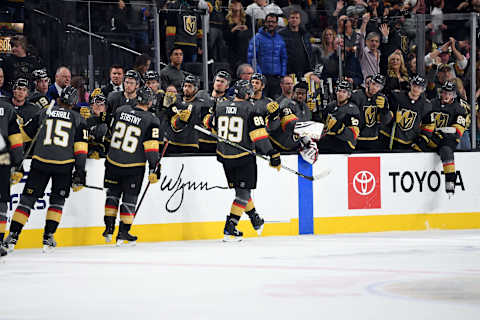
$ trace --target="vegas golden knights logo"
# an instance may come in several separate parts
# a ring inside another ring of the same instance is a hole
[[[406,131],[407,131],[413,128],[417,114],[417,112],[407,109],[402,109],[400,110],[401,114],[401,118],[399,123],[401,130]]]
[[[374,106],[364,106],[365,124],[368,127],[373,127],[376,123],[376,107]]]
[[[337,120],[335,117],[330,114],[329,114],[326,120],[327,128],[327,132],[331,132],[330,131],[335,124],[336,124]]]
[[[449,114],[444,113],[440,112],[434,112],[434,116],[436,127],[440,128],[448,126]]]
[[[408,47],[408,37],[406,36],[401,36],[401,51],[404,52],[408,52],[409,48]]]
[[[184,28],[185,32],[190,35],[196,35],[197,31],[197,17],[195,16],[183,16]]]

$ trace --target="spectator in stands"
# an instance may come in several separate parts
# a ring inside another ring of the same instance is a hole
[[[6,95],[6,93],[3,88],[4,82],[4,73],[3,68],[0,67],[0,97],[5,97]]]
[[[161,86],[164,91],[168,86],[172,84],[176,87],[177,91],[181,90],[182,83],[185,77],[184,72],[180,69],[183,62],[183,52],[181,48],[174,47],[171,51],[169,55],[170,59],[170,64],[163,68],[160,72]]]
[[[143,82],[145,75],[145,73],[149,70],[151,63],[151,57],[147,54],[142,54],[136,57],[133,69],[137,71],[140,75]]]
[[[342,36],[344,40],[345,49],[352,52],[356,53],[360,43],[360,39],[361,35],[355,29],[353,25],[353,19],[344,15],[339,18],[338,23],[338,34]]]
[[[131,6],[129,23],[130,39],[130,43],[133,48],[138,51],[144,52],[150,49],[148,47],[149,43],[149,22],[151,14],[148,6],[144,6],[139,4],[126,4]],[[149,2],[151,1],[140,1],[142,3]]]
[[[236,75],[239,80],[246,80],[250,81],[251,77],[252,76],[254,72],[253,68],[250,64],[246,63],[238,66],[237,69]]]
[[[6,56],[3,61],[4,81],[4,89],[10,96],[12,90],[14,81],[19,78],[23,78],[29,80],[31,80],[30,76],[34,70],[43,68],[38,58],[29,54],[27,51],[28,42],[26,37],[22,35],[19,35],[12,37],[11,42],[12,49],[12,54]]]
[[[341,59],[343,71],[343,76],[348,82],[352,83],[354,88],[358,88],[363,82],[363,78],[362,71],[359,60],[356,57],[354,53],[346,51],[341,48]],[[334,84],[338,80],[339,74],[339,58],[336,49],[335,52],[332,54],[322,70],[321,78],[325,80],[331,78]],[[335,46],[342,48],[343,46],[343,39],[338,39],[338,37],[335,41]]]
[[[61,66],[56,70],[55,77],[55,82],[51,85],[50,85],[47,93],[47,97],[50,101],[53,99],[57,99],[61,94],[62,90],[66,87],[70,85],[71,79],[71,73],[69,69],[65,66]]]
[[[314,53],[313,64],[324,64],[328,61],[330,57],[335,51],[335,47],[334,43],[336,36],[336,32],[333,28],[327,27],[322,34],[321,44],[313,44],[312,49]]]
[[[268,97],[274,97],[280,93],[280,89],[279,85],[281,78],[286,75],[287,69],[287,54],[285,42],[282,37],[277,33],[278,21],[278,16],[269,12],[265,19],[265,27],[261,28],[255,36],[255,49],[256,55],[254,58],[254,43],[253,38],[250,42],[248,52],[248,61],[251,65],[255,58],[256,64],[256,72],[264,75],[267,79],[267,84],[265,90],[265,95]]]
[[[208,4],[210,16],[209,17],[208,44],[208,54],[210,58],[217,62],[225,61],[225,57],[224,53],[225,47],[225,43],[223,34],[224,32],[224,26],[226,18],[227,13],[227,9],[229,2],[228,0],[208,0],[207,4]]]
[[[304,29],[306,29],[306,25],[307,27],[309,23],[309,17],[307,13],[302,9],[302,0],[288,0],[289,6],[285,7],[282,8],[283,14],[287,17],[289,17],[292,12],[299,12],[300,16],[300,27]],[[290,22],[288,22],[288,25],[290,25]]]
[[[407,72],[408,70],[409,77],[411,77],[416,74],[417,74],[416,67],[416,54],[414,53],[410,53],[407,57]]]
[[[118,0],[118,3],[110,6],[109,7],[106,14],[109,24],[108,28],[103,28],[111,32],[124,33],[128,33],[128,13],[129,9],[126,6],[125,2],[122,0]]]
[[[300,26],[301,22],[301,15],[299,11],[290,11],[288,18],[288,27],[281,30],[279,33],[285,41],[287,53],[287,74],[295,74],[298,79],[302,78],[304,74],[312,70],[312,50],[310,42],[310,34]]]
[[[254,0],[254,3],[247,6],[246,10],[246,14],[250,16],[251,18],[255,20],[256,29],[258,30],[261,26],[263,26],[266,19],[269,14],[273,14],[280,18],[284,14],[283,13],[279,6],[274,3],[268,3],[268,0]],[[284,20],[280,19],[280,21],[277,21],[279,26],[285,26],[286,24]]]
[[[251,23],[250,16],[247,16],[240,1],[236,0],[231,0],[226,18],[224,36],[228,49],[228,61],[233,70],[239,64],[247,62],[248,45],[252,35]]]
[[[358,53],[358,57],[360,62],[363,77],[366,77],[380,73],[380,53],[379,49],[380,41],[380,35],[375,32],[371,32],[366,34],[367,25],[370,20],[370,13],[365,13],[362,18],[362,24],[360,30],[360,34],[361,34]]]
[[[123,84],[124,70],[123,66],[119,65],[112,65],[109,70],[109,76],[110,80],[108,84],[100,89],[105,97],[107,97],[110,93],[111,92],[116,92],[123,91]]]
[[[277,97],[274,97],[277,99],[275,99],[279,104],[285,99],[292,99],[293,95],[294,82],[292,77],[288,75],[282,78],[280,83],[281,91],[281,95]]]
[[[465,56],[460,53],[456,45],[456,41],[454,38],[450,38],[447,42],[437,49],[430,53],[425,56],[425,66],[430,67],[433,65],[439,66],[444,64],[448,64],[452,69],[454,78],[458,76],[462,76],[468,64],[468,61]],[[451,57],[451,52],[454,52],[455,61],[453,62],[450,61]]]
[[[71,80],[71,86],[76,89],[77,89],[78,97],[78,101],[76,105],[76,106],[80,107],[89,105],[88,100],[89,102],[89,95],[85,87],[85,79],[81,76],[73,76]]]
[[[397,50],[389,56],[388,61],[388,65],[386,81],[384,89],[385,94],[390,97],[392,92],[398,90],[409,90],[409,76],[407,68],[404,62],[403,56],[400,50]]]

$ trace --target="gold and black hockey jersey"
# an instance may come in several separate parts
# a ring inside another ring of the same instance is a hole
[[[379,132],[389,138],[393,127],[397,122],[394,136],[394,140],[405,145],[409,145],[417,141],[417,139],[422,139],[428,142],[434,129],[434,125],[429,115],[432,109],[431,102],[422,95],[420,98],[415,101],[411,99],[406,92],[392,92],[391,110],[396,112],[393,116],[393,120],[388,125],[382,126]]]
[[[464,107],[463,107],[456,101],[450,104],[442,104],[441,99],[437,98],[432,101],[432,110],[430,114],[430,117],[435,126],[435,130],[432,135],[431,139],[428,144],[429,147],[434,149],[444,144],[449,144],[454,150],[465,130],[467,123],[467,113]]]
[[[32,158],[46,164],[54,164],[58,165],[69,164],[80,161],[84,163],[88,150],[88,132],[85,121],[78,112],[58,106],[53,106],[51,110],[47,109],[42,110],[23,127],[25,143],[30,141],[35,135],[38,130],[40,130],[34,147]]]
[[[145,111],[135,106],[134,107],[126,105],[119,108],[115,113],[111,121],[110,130],[111,134],[110,141],[109,150],[106,158],[108,163],[117,167],[123,168],[144,167],[148,160],[149,168],[155,168],[159,158],[159,149],[160,127],[159,119],[149,111]]]
[[[360,112],[360,121],[362,125],[360,129],[360,133],[357,140],[364,140],[369,141],[378,140],[379,128],[382,123],[386,123],[390,118],[388,102],[386,96],[382,93],[378,93],[370,97],[366,96],[365,89],[358,89],[353,93],[350,101],[355,104],[356,104]]]
[[[188,46],[197,47],[200,43],[202,37],[201,18],[200,14],[195,11],[195,7],[183,1],[169,1],[167,4],[167,25],[166,29],[167,49],[168,53],[175,46]]]
[[[348,144],[350,148],[355,149],[360,130],[359,127],[361,126],[360,117],[360,113],[357,106],[355,104],[348,102],[344,105],[340,106],[339,107],[335,101],[327,105],[329,106],[322,112],[324,113],[323,117],[325,120],[325,129],[326,135],[333,136],[342,141]]]
[[[111,92],[108,96],[106,106],[107,104],[107,111],[109,114],[113,114],[119,107],[126,105],[132,106],[136,106],[137,102],[136,98],[131,99],[127,99],[123,91],[119,91],[117,92]]]
[[[265,154],[272,149],[271,143],[269,142],[264,119],[255,109],[253,105],[250,101],[224,101],[217,105],[213,118],[207,116],[204,120],[205,127],[215,130],[220,137],[235,143],[250,150],[255,150],[261,154]],[[218,141],[217,146],[217,159],[221,162],[238,163],[247,160],[251,160],[253,156],[249,153],[232,146],[222,141]]]
[[[11,163],[14,165],[18,165],[22,161],[23,155],[23,141],[19,126],[16,119],[17,119],[15,112],[11,106],[6,104],[7,105],[0,105],[0,133],[3,137],[6,142],[7,142],[10,154]]]
[[[170,144],[182,147],[188,147],[199,148],[199,135],[198,131],[194,129],[194,125],[201,123],[201,114],[202,110],[205,110],[205,106],[210,107],[210,102],[202,98],[197,96],[192,100],[187,102],[178,96],[174,107],[172,107],[172,111],[171,126],[167,128],[167,135]],[[189,110],[190,115],[186,123],[180,119],[179,114],[183,110]]]
[[[294,103],[286,104],[282,103],[285,101],[291,101],[288,99],[284,99],[281,104],[279,120],[279,126],[275,126],[274,130],[270,131],[269,136],[270,140],[276,149],[283,151],[289,151],[298,149],[300,145],[298,138],[294,133],[295,125],[299,120],[294,111],[292,107]]]

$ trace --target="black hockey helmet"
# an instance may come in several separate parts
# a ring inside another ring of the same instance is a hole
[[[352,92],[353,88],[352,84],[349,81],[345,80],[337,80],[336,87],[336,92],[338,92],[340,90],[345,90],[349,92],[350,93]]]
[[[245,99],[247,95],[252,96],[254,93],[252,84],[247,80],[237,80],[234,86],[234,93],[236,97],[241,99]]]
[[[143,86],[137,90],[137,100],[138,104],[142,105],[146,105],[150,102],[153,101],[154,95],[153,91],[148,87],[147,86]]]
[[[259,73],[255,73],[251,76],[250,81],[255,80],[260,80],[265,86],[266,84],[266,78],[263,74]]]
[[[190,74],[186,76],[183,81],[182,86],[182,88],[185,83],[190,83],[197,89],[199,88],[200,84],[200,79],[196,76]]]
[[[48,75],[46,71],[43,69],[37,69],[32,72],[32,78],[34,81],[42,79],[48,79]]]
[[[441,86],[441,90],[443,91],[452,92],[456,92],[456,86],[455,82],[451,81],[447,81]]]
[[[426,82],[424,78],[423,77],[419,75],[416,75],[411,79],[410,84],[424,87],[426,86]]]
[[[17,79],[16,79],[13,85],[13,89],[16,89],[18,87],[24,87],[29,88],[29,84],[27,79],[23,78],[19,78]]]
[[[89,102],[91,104],[95,104],[93,103],[101,104],[106,102],[106,98],[100,88],[95,88],[91,94],[90,93]]]
[[[73,106],[77,104],[78,100],[78,90],[71,86],[66,86],[62,91],[60,97],[60,102],[67,105]]]
[[[158,73],[159,72],[157,72],[153,70],[150,70],[145,73],[145,81],[152,80],[160,81],[160,77]]]
[[[385,82],[386,82],[385,76],[379,73],[372,76],[372,81],[378,83],[376,84],[380,84],[382,87],[385,86]]]
[[[214,79],[216,79],[218,77],[223,78],[227,80],[229,83],[231,80],[231,76],[229,72],[225,70],[221,70],[217,72]]]
[[[140,75],[136,70],[130,69],[125,74],[124,78],[130,78],[134,79],[137,83],[140,83]]]

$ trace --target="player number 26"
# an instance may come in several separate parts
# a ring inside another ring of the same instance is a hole
[[[115,149],[120,149],[126,152],[131,153],[135,153],[138,143],[138,138],[141,134],[141,129],[136,126],[128,125],[125,123],[120,121],[116,123],[110,146]]]

